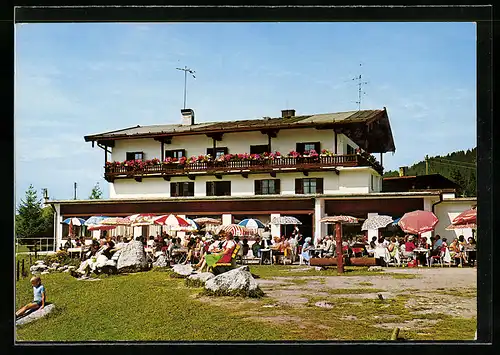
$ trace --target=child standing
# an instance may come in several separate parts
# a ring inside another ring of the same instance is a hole
[[[33,301],[29,303],[20,309],[16,313],[16,319],[25,315],[28,310],[32,310],[43,309],[45,305],[46,300],[45,289],[41,282],[41,278],[37,276],[32,277],[30,281],[33,287],[34,296]]]

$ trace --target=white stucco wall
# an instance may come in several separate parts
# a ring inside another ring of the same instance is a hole
[[[324,194],[363,193],[369,193],[370,176],[374,170],[367,168],[347,168],[341,170],[339,176],[332,171],[324,172],[311,172],[307,177],[298,172],[277,173],[276,178],[281,180],[280,184],[282,195],[295,195],[295,179],[310,178],[324,178]],[[110,190],[110,198],[149,197],[170,197],[170,182],[185,182],[192,181],[185,177],[175,177],[170,181],[166,181],[160,177],[152,177],[150,178],[143,178],[142,182],[138,182],[133,179],[118,179],[109,184]],[[231,196],[252,196],[255,194],[254,187],[254,181],[264,179],[274,179],[268,174],[250,174],[248,178],[245,178],[240,175],[223,175],[221,180],[216,178],[212,175],[208,176],[197,175],[194,181],[194,195],[198,197],[202,197],[206,196],[206,181],[231,181]]]
[[[277,137],[271,139],[271,147],[272,151],[278,151],[284,154],[296,149],[296,142],[320,142],[322,149],[327,149],[334,152],[334,135],[332,130],[317,130],[313,128],[309,129],[291,129],[279,131]],[[115,147],[112,148],[112,153],[108,157],[108,161],[125,161],[127,152],[142,151],[145,159],[161,158],[161,143],[151,138],[144,139],[135,139],[119,140],[115,141]],[[261,145],[268,144],[268,136],[258,131],[256,132],[248,132],[228,133],[224,134],[221,141],[216,142],[216,147],[227,147],[229,153],[233,154],[250,152],[250,145]],[[164,144],[164,150],[186,149],[186,156],[205,154],[207,149],[213,147],[213,141],[205,135],[194,135],[192,136],[174,136],[170,144]],[[355,148],[359,147],[343,134],[337,134],[337,150],[338,154],[344,154],[347,142]]]
[[[446,237],[449,245],[452,240],[460,235],[464,235],[466,240],[470,237],[472,237],[472,229],[466,229],[446,230],[445,228],[450,225],[453,219],[461,213],[472,208],[476,203],[475,201],[465,201],[450,199],[451,200],[446,200],[439,204],[435,206],[435,213],[439,220],[435,230],[435,234],[439,234],[441,238]]]

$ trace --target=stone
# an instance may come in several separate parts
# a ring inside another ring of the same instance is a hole
[[[46,263],[42,260],[39,260],[35,261],[35,264],[44,264]]]
[[[60,266],[60,263],[53,263],[52,262],[51,267],[56,268]]]
[[[257,283],[251,274],[247,265],[245,265],[221,274],[209,279],[205,284],[205,288],[209,293],[217,295],[225,295],[232,296],[236,295],[254,297],[259,297],[263,296],[263,292],[259,287]]]
[[[54,304],[50,303],[52,304],[46,304],[44,308],[33,311],[27,315],[20,318],[16,320],[16,326],[26,324],[43,317],[52,312],[55,307]]]
[[[164,254],[160,254],[162,255],[159,255],[155,262],[153,262],[153,267],[165,267],[169,266],[166,256]]]
[[[383,268],[380,266],[372,266],[368,268],[368,271],[383,271]]]
[[[68,266],[68,268],[66,269],[71,270],[75,270],[76,268],[76,266]]]
[[[42,264],[31,265],[30,270],[32,272],[39,272],[47,270],[48,267],[46,265]]]
[[[70,272],[70,269],[67,269],[63,270],[63,272],[68,273]]]
[[[190,275],[194,272],[194,270],[191,265],[177,264],[172,267],[173,272],[180,276],[185,277],[189,276]]]
[[[64,267],[63,267],[59,267],[55,270],[59,271],[63,271],[68,269]]]
[[[44,271],[40,273],[43,275],[48,274],[51,272],[47,271]]]
[[[315,269],[316,271],[320,271],[323,270],[323,267],[319,266],[316,266]]]
[[[190,274],[192,275],[188,276],[188,279],[192,280],[196,280],[199,281],[204,284],[205,283],[210,279],[216,276],[213,273],[209,272],[202,272],[204,273],[200,273]]]
[[[323,308],[332,308],[334,307],[330,304],[326,302],[322,301],[318,302],[317,303],[316,301],[315,306]]]
[[[146,269],[148,265],[147,263],[146,256],[142,242],[138,241],[131,241],[125,245],[122,249],[117,262],[117,266],[118,272],[124,272],[126,273],[142,271]]]

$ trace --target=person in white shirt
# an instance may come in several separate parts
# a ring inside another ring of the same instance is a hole
[[[333,257],[334,255],[335,248],[335,244],[333,243],[332,238],[331,236],[327,235],[325,238],[324,254],[322,254],[326,257]]]
[[[269,229],[269,227],[265,227],[264,231],[262,234],[262,240],[263,240],[266,247],[267,247],[271,246],[272,242],[272,237],[271,233]]]

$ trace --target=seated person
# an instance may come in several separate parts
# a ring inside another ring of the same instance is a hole
[[[305,237],[304,245],[303,243],[301,255],[304,260],[306,260],[306,263],[309,264],[310,256],[310,251],[312,247],[311,240],[310,236],[309,238],[308,236],[306,239]]]
[[[112,256],[114,252],[113,247],[114,249],[114,242],[111,240],[107,240],[99,249],[95,254],[95,255],[84,261],[80,265],[80,267],[76,270],[76,274],[84,275],[88,276],[91,272],[95,272],[95,271],[103,266]]]
[[[150,236],[148,241],[147,242],[147,247],[151,248],[152,250],[153,248],[155,243],[154,238],[154,236]]]
[[[276,264],[278,263],[281,258],[285,256],[285,253],[288,248],[289,250],[289,244],[286,240],[285,236],[282,236],[278,242],[274,245],[273,252],[273,256]]]
[[[246,237],[244,240],[243,238],[242,245],[241,249],[242,253],[243,256],[247,256],[248,255],[249,247],[248,240]]]
[[[469,258],[468,258],[470,266],[471,265],[474,265],[476,260],[476,242],[474,238],[473,237],[469,237],[468,239],[468,243],[466,247],[467,250],[469,250],[469,254],[468,252]]]
[[[64,250],[69,250],[67,249],[72,248],[72,242],[71,237],[68,237],[66,242],[65,243],[63,247]]]
[[[207,266],[207,271],[214,266],[219,262],[226,263],[231,262],[232,254],[233,251],[236,246],[231,233],[225,233],[225,240],[222,245],[222,248],[214,250],[211,254],[206,254],[199,263],[194,266],[195,268],[199,268],[200,271],[203,271],[203,267]]]
[[[262,248],[260,241],[260,238],[256,238],[256,239],[252,246],[252,252],[254,256],[260,258],[261,256],[260,248],[261,250]]]
[[[416,247],[413,241],[413,236],[408,236],[407,242],[404,244],[405,248],[404,249],[403,255],[408,258],[412,258],[412,260],[415,256],[414,249],[416,249]]]
[[[333,257],[335,254],[335,250],[336,246],[332,239],[333,238],[329,235],[325,236],[325,244],[323,256],[329,258]]]
[[[21,308],[16,312],[16,319],[17,319],[25,315],[27,311],[32,310],[34,311],[38,309],[42,309],[45,307],[46,299],[45,289],[41,282],[41,278],[38,276],[33,276],[30,281],[33,288],[34,298],[33,296],[33,301]]]

